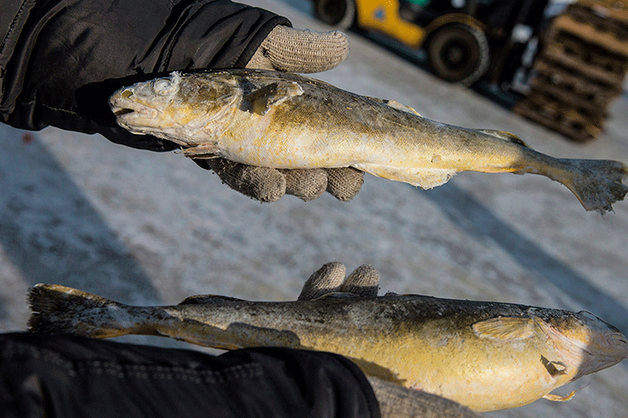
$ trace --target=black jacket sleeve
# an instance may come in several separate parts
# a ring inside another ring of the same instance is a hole
[[[49,125],[87,133],[102,133],[111,140],[142,148],[160,149],[163,145],[158,139],[155,145],[141,143],[142,137],[128,135],[118,128],[105,100],[117,88],[137,81],[155,77],[174,70],[243,67],[271,30],[278,24],[290,25],[288,20],[265,10],[234,3],[228,0],[0,0],[1,15],[0,24],[0,120],[19,128],[37,130]]]
[[[279,348],[258,348],[232,351],[217,357],[190,350],[168,349],[81,338],[72,336],[14,333],[0,335],[0,409],[5,417],[82,417],[213,417],[236,418],[257,417],[290,418],[294,417],[329,418],[379,418],[379,406],[369,383],[355,364],[336,354]]]

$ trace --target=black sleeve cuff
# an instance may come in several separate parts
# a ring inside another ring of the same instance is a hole
[[[83,418],[121,416],[130,417],[223,417],[227,418],[262,417],[285,418],[300,417],[379,418],[379,407],[373,391],[365,377],[355,364],[336,354],[279,348],[262,348],[238,350],[215,357],[191,350],[169,349],[81,338],[72,336],[14,333],[0,335],[0,409],[6,416]]]

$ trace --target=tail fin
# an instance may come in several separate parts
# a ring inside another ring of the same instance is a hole
[[[32,314],[28,321],[29,330],[33,332],[50,333],[66,333],[95,338],[109,338],[131,333],[133,323],[125,305],[79,290],[59,285],[49,284],[37,284],[28,291],[28,300]]]
[[[584,208],[588,211],[597,211],[603,214],[607,211],[612,211],[612,203],[623,200],[628,191],[628,187],[621,182],[628,176],[628,167],[621,162],[608,160],[584,160],[580,159],[566,160],[561,161],[571,166],[569,171],[573,174],[567,178],[554,179],[562,183],[571,190],[578,199]]]

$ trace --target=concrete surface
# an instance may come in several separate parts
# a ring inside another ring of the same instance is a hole
[[[338,260],[351,270],[364,262],[372,264],[382,273],[381,294],[389,290],[446,297],[504,301],[593,312],[628,333],[628,202],[616,204],[615,214],[586,213],[566,188],[543,177],[461,173],[444,186],[428,191],[368,176],[361,193],[350,203],[342,203],[327,195],[308,204],[291,197],[264,206],[230,190],[215,176],[177,154],[139,151],[113,144],[98,136],[87,136],[49,128],[25,138],[22,131],[0,125],[0,331],[24,330],[28,312],[25,297],[27,287],[39,282],[66,284],[127,303],[148,304],[177,303],[188,295],[212,293],[255,300],[294,300],[307,277],[325,262]],[[628,163],[628,102],[623,99],[614,104],[605,135],[585,147],[571,144],[556,134],[528,122],[467,89],[442,82],[370,42],[351,34],[351,57],[338,68],[316,77],[360,94],[393,99],[413,107],[429,118],[462,126],[501,129],[516,133],[535,149],[553,156],[618,159]],[[589,384],[566,404],[542,400],[514,410],[485,414],[492,417],[624,417],[628,408],[628,370],[625,362],[584,381]],[[265,0],[253,3],[289,17],[295,26],[328,30],[309,16],[307,2],[298,2],[296,7],[273,0]],[[155,337],[130,340],[169,346],[183,345]]]

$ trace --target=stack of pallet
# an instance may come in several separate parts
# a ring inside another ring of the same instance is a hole
[[[608,108],[612,100],[622,93],[624,80],[628,69],[628,0],[581,0],[569,6],[565,12],[554,19],[542,41],[542,48],[533,65],[535,75],[531,83],[529,94],[515,105],[514,111],[578,142],[586,142],[598,136],[602,131]]]

